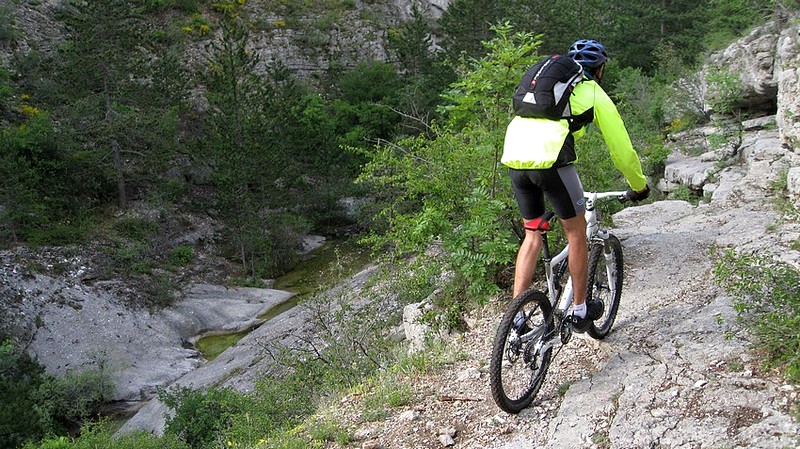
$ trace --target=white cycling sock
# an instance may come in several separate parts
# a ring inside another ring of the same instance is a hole
[[[583,304],[573,306],[573,316],[575,316],[582,319],[586,317],[587,313],[587,309],[585,301]]]

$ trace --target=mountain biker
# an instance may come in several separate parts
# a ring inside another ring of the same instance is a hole
[[[576,85],[570,98],[571,118],[558,120],[515,116],[507,128],[501,162],[508,167],[515,195],[525,226],[525,237],[517,253],[513,291],[514,298],[530,287],[542,242],[537,231],[530,229],[534,220],[545,213],[544,198],[548,199],[560,220],[568,241],[568,262],[574,288],[573,327],[578,332],[585,332],[593,321],[603,314],[603,302],[591,300],[586,304],[588,252],[583,188],[574,164],[576,157],[574,141],[584,135],[588,125],[593,122],[600,129],[614,165],[625,177],[630,187],[626,194],[631,201],[641,201],[648,197],[649,189],[637,154],[632,147],[628,133],[615,105],[600,85],[608,55],[604,46],[595,40],[580,39],[571,46],[567,54],[584,68],[583,80]]]

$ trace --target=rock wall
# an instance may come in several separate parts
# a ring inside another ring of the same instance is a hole
[[[742,99],[738,106],[747,120],[741,122],[721,120],[709,125],[670,136],[674,150],[666,164],[664,177],[659,184],[660,189],[669,193],[678,185],[684,185],[697,192],[706,195],[725,195],[724,183],[720,182],[720,173],[727,167],[738,162],[746,163],[754,174],[762,173],[764,182],[779,183],[785,182],[794,204],[800,208],[800,164],[796,156],[800,151],[800,17],[795,16],[772,22],[758,28],[721,51],[710,55],[708,61],[695,78],[703,81],[690,83],[683,79],[683,84],[699,86],[697,95],[701,96],[708,115],[719,114],[707,107],[715,94],[712,88],[705,83],[705,77],[715,66],[737,73],[742,84]]]
[[[46,0],[35,4],[31,2],[18,2],[10,0],[0,0],[0,13],[8,15],[3,18],[3,22],[13,29],[14,38],[8,40],[0,41],[0,67],[10,67],[14,53],[27,54],[34,49],[43,53],[49,53],[57,44],[63,35],[63,27],[55,18],[62,8],[62,2],[55,0]]]
[[[332,24],[321,29],[314,23],[318,17],[306,17],[298,19],[302,25],[290,27],[275,24],[284,24],[288,18],[269,15],[259,17],[259,20],[271,25],[261,31],[257,31],[252,34],[254,42],[253,48],[261,57],[261,61],[279,60],[296,74],[303,78],[311,78],[335,64],[346,67],[352,67],[362,61],[387,60],[389,56],[384,45],[387,31],[400,23],[412,19],[413,4],[423,16],[436,20],[446,10],[449,0],[393,0],[385,2],[356,2],[352,11],[340,12],[341,16]],[[247,4],[253,16],[258,16],[258,10],[269,10],[263,1],[255,1]]]
[[[278,60],[300,77],[307,78],[326,70],[334,64],[351,67],[362,61],[387,60],[387,53],[384,47],[386,31],[403,21],[411,19],[414,4],[423,16],[433,19],[439,18],[448,6],[449,0],[412,0],[356,1],[351,9],[338,11],[326,18],[310,9],[304,17],[302,12],[295,17],[282,17],[271,12],[275,10],[274,2],[266,0],[251,0],[245,5],[252,21],[256,24],[251,34],[253,50],[259,54],[263,63]],[[15,31],[13,38],[0,42],[0,67],[10,67],[15,54],[25,55],[35,50],[46,54],[55,48],[64,36],[63,24],[55,18],[65,6],[64,2],[56,0],[45,0],[37,3],[0,0],[0,12],[9,14],[2,23],[9,23]],[[205,42],[198,42],[197,48],[188,50],[188,57],[194,60],[203,50]]]
[[[703,71],[708,73],[709,67],[719,67],[728,69],[738,74],[743,86],[742,101],[739,106],[749,111],[755,111],[769,113],[774,110],[775,100],[778,93],[778,83],[775,77],[775,64],[779,27],[774,21],[755,29],[746,36],[733,43],[723,50],[711,55]],[[714,96],[713,90],[708,96]]]
[[[794,19],[788,23],[781,32],[777,42],[777,54],[774,71],[776,75],[778,91],[777,104],[777,119],[782,141],[790,146],[796,152],[800,152],[800,20]]]
[[[707,73],[711,67],[722,67],[738,74],[743,86],[742,102],[738,105],[750,116],[775,115],[782,143],[796,152],[800,151],[800,39],[800,17],[794,16],[771,22],[755,29],[746,36],[735,42],[725,49],[710,56],[702,72]],[[707,87],[705,94],[707,99],[713,94]]]

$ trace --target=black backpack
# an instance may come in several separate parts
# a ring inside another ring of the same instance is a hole
[[[556,120],[571,117],[569,98],[576,84],[582,80],[583,69],[579,63],[568,57],[559,55],[553,55],[542,60],[529,69],[522,78],[518,87],[512,98],[514,113],[519,116],[526,117],[546,118]]]

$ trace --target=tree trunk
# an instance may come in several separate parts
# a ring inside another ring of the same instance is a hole
[[[118,199],[118,205],[121,210],[127,210],[127,200],[124,176],[123,173],[123,169],[121,157],[121,150],[118,141],[114,138],[112,138],[111,143],[113,158],[117,181]]]
[[[109,93],[107,80],[103,82],[106,89],[105,104],[105,119],[107,130],[109,135],[114,167],[116,174],[118,197],[118,205],[121,210],[127,210],[127,201],[124,176],[121,153],[121,147],[118,141],[114,136],[114,113],[111,98]]]

